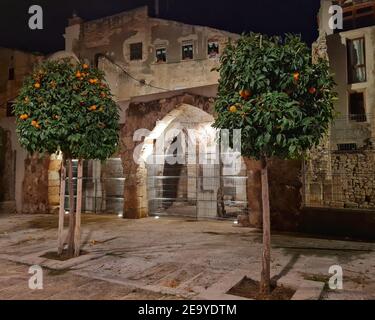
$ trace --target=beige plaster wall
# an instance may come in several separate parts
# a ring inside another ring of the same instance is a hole
[[[219,45],[219,55],[223,50],[230,39],[236,39],[238,35],[206,27],[189,25],[173,21],[152,18],[148,16],[146,6],[137,9],[101,19],[87,22],[80,25],[80,35],[77,37],[77,28],[70,26],[65,30],[66,50],[72,49],[75,54],[82,59],[94,62],[96,54],[104,54],[108,56],[128,72],[131,76],[127,75],[118,67],[104,58],[99,60],[99,65],[105,72],[113,93],[119,101],[128,100],[133,97],[161,92],[168,90],[173,90],[217,84],[218,80],[218,73],[210,71],[218,65],[218,58],[209,58],[207,52],[208,41],[217,41]],[[192,41],[194,48],[194,59],[189,61],[181,61],[182,52],[181,43],[186,40]],[[130,43],[143,42],[143,59],[138,61],[130,61]],[[167,48],[167,63],[157,63],[155,55],[156,48],[161,45]],[[151,86],[140,84],[130,76],[145,82]]]

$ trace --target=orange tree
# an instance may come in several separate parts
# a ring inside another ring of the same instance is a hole
[[[330,123],[334,116],[334,110],[333,101],[337,98],[333,90],[335,85],[326,61],[322,59],[313,64],[310,50],[297,36],[287,35],[283,38],[279,37],[270,37],[253,33],[249,35],[244,35],[235,43],[229,43],[221,58],[219,88],[215,106],[217,115],[214,126],[218,128],[233,129],[241,129],[241,147],[243,156],[259,160],[261,164],[263,220],[263,238],[262,269],[260,291],[264,294],[270,294],[270,221],[267,162],[269,158],[274,157],[289,159],[301,157],[309,149],[318,144],[328,129]]]
[[[69,255],[79,255],[80,247],[80,220],[82,185],[82,159],[95,159],[104,160],[110,156],[116,151],[118,143],[118,109],[113,99],[108,86],[105,81],[103,72],[86,64],[74,63],[68,58],[56,61],[48,61],[36,66],[31,75],[26,78],[15,105],[15,114],[17,118],[17,131],[20,143],[30,154],[35,152],[51,154],[57,152],[62,152],[63,158],[61,173],[59,230],[59,254],[63,251],[64,241],[62,237],[64,218],[65,171],[65,162],[69,162],[69,183],[70,207],[69,230],[67,239]],[[77,203],[75,212],[72,175],[72,159],[78,159]]]

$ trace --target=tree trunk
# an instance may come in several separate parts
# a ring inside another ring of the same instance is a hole
[[[80,249],[81,227],[81,214],[82,196],[83,170],[82,159],[79,159],[78,163],[77,184],[77,195],[76,210],[76,214],[74,238],[75,245],[74,252],[74,256],[78,257],[80,253]]]
[[[262,200],[263,222],[263,240],[262,263],[262,267],[260,287],[260,293],[267,295],[270,293],[270,248],[271,244],[270,231],[270,216],[269,193],[268,174],[267,161],[267,157],[261,157],[261,171],[262,193]]]
[[[218,217],[224,218],[226,214],[225,208],[224,195],[224,186],[223,173],[223,169],[222,152],[221,143],[219,143],[219,187],[217,193],[217,211]]]
[[[65,205],[65,199],[66,177],[66,163],[64,155],[63,157],[61,166],[60,181],[60,193],[59,208],[59,212],[58,233],[58,254],[61,255],[63,251],[64,245],[63,231],[64,227]]]
[[[69,214],[69,221],[68,242],[68,252],[67,252],[69,256],[73,256],[74,252],[74,240],[75,218],[75,208],[74,193],[73,172],[73,168],[72,159],[68,159],[69,165],[69,205],[70,209]]]

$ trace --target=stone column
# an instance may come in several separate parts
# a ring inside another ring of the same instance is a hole
[[[259,161],[254,160],[244,157],[244,161],[246,166],[247,176],[247,196],[248,208],[249,222],[252,227],[260,228],[262,225],[262,208],[261,185],[261,166]]]
[[[60,202],[60,174],[62,158],[60,155],[54,154],[50,157],[48,172],[48,193],[49,209],[51,213],[58,213]]]
[[[141,166],[133,166],[133,171],[125,173],[124,198],[124,212],[123,217],[127,219],[138,219],[143,218],[148,216],[147,184],[147,170],[145,166],[139,165]]]
[[[48,176],[49,162],[50,160],[48,155],[39,156],[36,152],[35,154],[25,159],[25,172],[23,184],[23,204],[22,211],[25,213],[30,213],[34,214],[41,213],[49,213],[49,204],[48,197],[49,199],[48,188]]]
[[[145,162],[137,163],[134,158],[135,154],[135,149],[138,145],[139,142],[133,141],[133,134],[139,125],[134,119],[128,126],[124,126],[122,130],[122,139],[121,137],[122,147],[121,158],[125,180],[124,183],[124,199],[123,218],[128,219],[140,219],[148,216],[147,185],[147,170]]]

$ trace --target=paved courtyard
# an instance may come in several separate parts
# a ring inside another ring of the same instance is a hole
[[[56,251],[57,216],[49,215],[0,215],[0,299],[196,299],[207,289],[220,283],[230,274],[235,275],[245,271],[254,276],[260,274],[261,240],[261,233],[254,229],[236,227],[231,221],[199,221],[165,218],[156,219],[126,220],[113,216],[83,215],[83,250],[87,253],[73,262],[65,261],[53,261],[40,257],[43,253]],[[272,274],[278,279],[297,286],[305,280],[327,282],[330,276],[328,269],[333,265],[339,265],[343,268],[344,290],[330,290],[327,285],[320,299],[375,299],[375,243],[358,242],[310,237],[303,235],[281,234],[275,233],[272,238]],[[43,265],[43,290],[29,290],[28,281],[31,276],[28,272],[29,266],[35,264]]]

